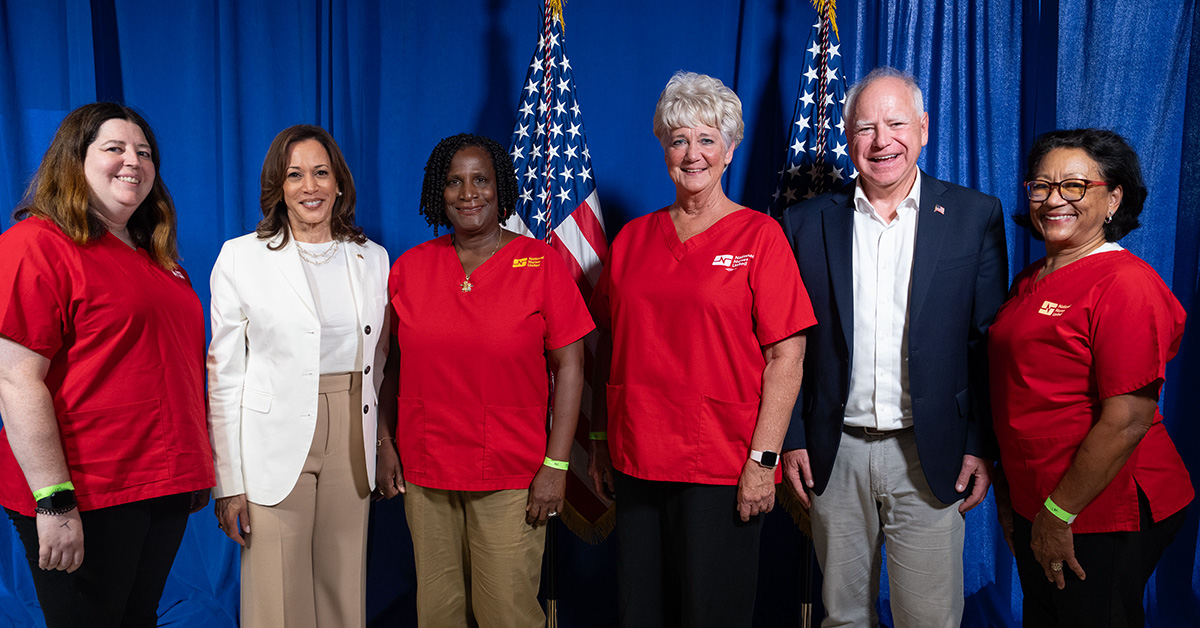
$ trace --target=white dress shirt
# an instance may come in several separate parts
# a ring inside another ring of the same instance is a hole
[[[853,224],[853,342],[849,391],[844,420],[846,425],[883,430],[903,429],[913,424],[907,365],[908,308],[921,186],[921,178],[919,173],[910,191],[897,207],[897,216],[887,223],[867,199],[860,185],[856,185],[854,194],[855,212]]]

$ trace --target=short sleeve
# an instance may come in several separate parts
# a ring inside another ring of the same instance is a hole
[[[1165,366],[1178,350],[1182,335],[1185,312],[1154,271],[1139,264],[1132,269],[1116,274],[1108,281],[1099,286],[1090,324],[1093,360],[1098,393],[1102,399],[1129,393],[1165,378]]]
[[[56,238],[43,227],[25,222],[41,219],[29,218],[0,235],[0,333],[48,359],[52,359],[62,346],[64,337],[70,329],[69,310],[71,283],[68,269],[74,256],[65,248],[74,245],[62,238]]]
[[[580,339],[595,328],[594,324],[577,285],[570,275],[565,264],[552,249],[545,254],[544,315],[546,322],[546,331],[545,346],[548,350],[558,349]]]
[[[784,339],[817,323],[806,289],[803,284],[796,261],[782,231],[774,221],[760,226],[758,257],[751,266],[749,280],[753,298],[753,312],[756,335],[760,344],[764,346]]]

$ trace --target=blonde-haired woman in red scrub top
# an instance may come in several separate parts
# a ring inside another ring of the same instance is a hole
[[[611,366],[607,396],[607,440],[596,434],[591,471],[598,490],[613,490],[615,472],[619,610],[622,626],[748,627],[753,616],[762,515],[773,509],[780,451],[801,382],[805,329],[816,322],[793,255],[778,224],[766,215],[733,202],[723,192],[721,179],[743,134],[740,99],[716,78],[682,71],[671,78],[659,99],[653,122],[676,193],[672,205],[627,223],[615,239],[591,305],[599,325],[611,333]]]

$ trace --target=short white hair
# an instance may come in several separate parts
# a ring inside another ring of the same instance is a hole
[[[885,78],[895,78],[901,80],[910,90],[915,110],[918,118],[924,114],[923,97],[922,91],[913,76],[908,73],[889,66],[881,66],[874,69],[847,91],[844,111],[846,120],[852,124],[855,120],[854,108],[858,96],[870,85],[877,80]]]
[[[664,147],[668,144],[670,135],[673,130],[684,127],[709,126],[719,130],[727,148],[737,145],[743,139],[744,129],[741,101],[735,93],[718,79],[710,76],[681,70],[673,75],[660,95],[654,115],[654,133]]]

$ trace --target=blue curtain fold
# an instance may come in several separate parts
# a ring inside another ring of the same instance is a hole
[[[394,257],[433,234],[416,210],[426,156],[440,138],[463,131],[487,134],[506,144],[540,23],[540,0],[466,0],[456,3],[229,0],[165,3],[154,0],[0,0],[0,230],[11,225],[10,214],[64,114],[97,98],[122,101],[142,111],[159,136],[163,177],[178,205],[181,253],[201,301],[208,303],[208,274],[223,241],[252,230],[260,216],[258,176],[269,142],[284,126],[319,123],[336,136],[356,179],[358,223]],[[1024,153],[1035,135],[1056,127],[1101,126],[1121,131],[1139,151],[1151,190],[1141,227],[1122,243],[1155,266],[1190,313],[1198,310],[1200,168],[1200,34],[1192,0],[847,0],[839,4],[838,26],[847,82],[853,82],[879,64],[912,71],[925,91],[931,134],[921,165],[930,174],[998,196],[1009,214],[1021,213]],[[699,3],[567,2],[565,31],[610,238],[629,220],[670,203],[674,196],[651,125],[655,101],[669,76],[679,68],[713,74],[735,89],[743,100],[746,135],[727,174],[726,190],[733,199],[765,210],[783,162],[793,100],[815,11],[801,0],[709,0]],[[160,609],[164,626],[237,626],[238,553],[214,525],[211,507],[192,516]],[[967,515],[964,626],[1019,626],[1020,589],[990,499]],[[367,608],[373,626],[415,626],[412,550],[399,499],[372,507]],[[563,529],[557,540],[560,625],[570,628],[616,625],[613,543],[586,545]],[[756,626],[797,624],[804,540],[784,513],[776,511],[764,529]],[[1198,509],[1194,508],[1146,593],[1151,626],[1187,626],[1200,611],[1200,563],[1197,559]],[[1168,427],[1195,478],[1200,470],[1200,421],[1186,388],[1200,379],[1200,340],[1191,328],[1170,368],[1162,404]],[[0,627],[42,625],[23,552],[12,527],[0,519]],[[1042,255],[1040,245],[1011,223],[1006,225],[1012,273]],[[884,625],[890,625],[886,594],[879,604]]]

